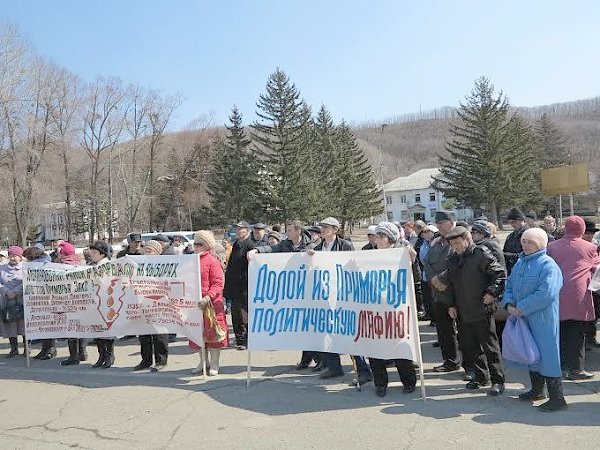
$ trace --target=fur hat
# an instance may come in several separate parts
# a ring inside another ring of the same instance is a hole
[[[110,246],[107,242],[99,240],[93,243],[93,244],[88,247],[91,249],[95,249],[108,258],[110,258],[111,254],[112,254],[112,250]]]
[[[211,231],[207,230],[198,230],[194,236],[194,243],[199,243],[203,244],[206,250],[212,250],[215,246],[216,241],[214,235]]]

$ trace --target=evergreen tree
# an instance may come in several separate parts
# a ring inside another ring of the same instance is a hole
[[[457,111],[459,122],[450,126],[451,137],[446,144],[447,156],[439,155],[441,174],[436,179],[436,184],[446,196],[454,198],[472,207],[484,206],[492,213],[492,221],[496,222],[501,208],[514,205],[519,198],[526,197],[531,174],[530,155],[520,147],[526,138],[522,122],[509,116],[509,102],[502,92],[495,98],[493,86],[487,78],[482,77],[475,82],[474,89]]]
[[[242,122],[242,115],[235,105],[229,118],[230,125],[226,127],[228,134],[225,141],[220,140],[215,143],[216,153],[213,175],[208,182],[208,188],[210,196],[210,212],[213,222],[224,225],[234,223],[240,220],[255,221],[258,217],[260,212],[259,203],[261,196],[261,188],[258,177],[259,171],[258,163],[250,151],[251,142],[246,136]]]
[[[329,112],[323,104],[315,117],[314,128],[313,155],[312,159],[314,167],[314,172],[320,181],[317,188],[319,201],[317,211],[317,215],[322,218],[339,214],[337,206],[337,198],[342,186],[342,177],[339,171],[340,165],[337,161],[336,142],[338,131]]]
[[[543,113],[537,121],[534,128],[535,136],[535,144],[539,160],[541,170],[571,164],[571,156],[565,136],[551,120],[546,113]]]
[[[307,201],[308,191],[305,176],[309,175],[305,170],[306,161],[310,156],[306,151],[306,126],[310,116],[295,85],[291,82],[285,72],[278,68],[268,79],[265,94],[260,95],[256,113],[261,121],[256,121],[252,126],[252,135],[256,151],[265,166],[264,178],[268,188],[265,214],[267,219],[285,221],[289,219],[302,219],[306,215],[305,210],[309,205]]]
[[[383,211],[382,194],[375,180],[373,172],[366,156],[363,151],[358,145],[355,137],[349,127],[343,121],[337,128],[335,143],[335,158],[332,165],[332,171],[335,175],[335,191],[332,196],[334,215],[338,217],[344,229],[355,220],[371,217],[379,214]]]

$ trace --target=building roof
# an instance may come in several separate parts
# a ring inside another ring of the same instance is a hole
[[[417,190],[430,188],[433,182],[433,176],[438,176],[441,171],[437,168],[428,168],[419,170],[407,176],[396,178],[385,185],[385,192],[393,192]]]

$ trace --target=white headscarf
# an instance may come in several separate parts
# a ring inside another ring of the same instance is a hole
[[[538,228],[530,228],[525,230],[521,238],[525,238],[535,242],[537,245],[538,250],[546,248],[548,244],[548,236],[545,230]]]

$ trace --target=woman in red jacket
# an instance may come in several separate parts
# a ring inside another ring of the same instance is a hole
[[[211,303],[214,310],[217,322],[222,329],[225,330],[225,337],[219,342],[205,342],[205,346],[208,350],[210,357],[210,361],[207,356],[207,367],[209,367],[209,376],[216,376],[219,372],[219,361],[221,348],[228,346],[228,330],[225,311],[223,295],[224,281],[224,274],[220,261],[211,253],[215,246],[216,241],[212,232],[207,230],[201,230],[196,232],[194,239],[194,245],[195,253],[199,255],[200,261],[202,298],[199,303],[200,308],[204,310]],[[192,370],[192,373],[202,373],[203,369],[203,358],[206,356],[203,349],[190,340],[190,347],[199,351],[200,359],[198,367]],[[208,330],[205,329],[204,335],[206,340]]]

